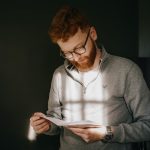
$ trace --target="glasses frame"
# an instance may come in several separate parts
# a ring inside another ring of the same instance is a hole
[[[73,57],[73,53],[80,55],[86,52],[86,47],[85,47],[87,43],[90,33],[90,28],[86,37],[86,39],[84,43],[81,47],[75,48],[71,51],[69,51],[66,53],[64,53],[60,48],[60,56],[61,56],[66,59],[72,59]],[[81,53],[77,52],[78,49],[83,49],[85,50]],[[66,54],[70,54],[70,57],[67,57]]]

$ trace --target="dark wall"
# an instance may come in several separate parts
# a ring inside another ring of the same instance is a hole
[[[0,119],[1,117],[0,129],[1,137],[0,135],[1,146],[3,150],[8,149],[24,150],[29,149],[36,150],[53,149],[53,150],[58,148],[58,137],[51,137],[43,135],[37,137],[37,140],[31,143],[27,138],[29,118],[33,112],[38,111],[45,112],[47,109],[47,103],[51,79],[54,69],[64,61],[59,56],[59,52],[56,46],[51,43],[47,35],[48,27],[55,12],[63,4],[68,3],[77,7],[87,14],[90,20],[97,29],[98,35],[98,41],[103,43],[108,52],[135,60],[138,56],[138,4],[137,0],[119,0],[113,1],[109,0],[96,0],[91,5],[91,1],[83,0],[61,0],[37,1],[33,0],[19,1],[21,0],[10,1],[6,0],[0,4],[0,80]],[[138,62],[142,68],[145,74],[145,77],[149,83],[148,75],[150,75],[149,71],[150,61],[143,58],[142,61],[138,58]]]
[[[150,1],[148,0],[139,0],[139,56],[142,57],[150,57],[150,9],[149,11]]]

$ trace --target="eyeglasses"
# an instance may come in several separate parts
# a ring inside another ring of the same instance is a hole
[[[68,59],[72,59],[73,57],[73,53],[80,55],[86,52],[86,48],[85,47],[87,43],[88,38],[90,33],[90,29],[89,29],[86,39],[84,43],[81,47],[75,48],[71,51],[64,53],[61,49],[60,52],[60,56],[61,56]]]

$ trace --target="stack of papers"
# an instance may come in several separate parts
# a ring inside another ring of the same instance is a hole
[[[57,125],[58,126],[73,127],[83,128],[94,127],[98,127],[102,126],[98,123],[91,121],[87,120],[77,121],[71,122],[67,122],[63,120],[57,119],[53,117],[50,117],[44,116],[42,117]]]

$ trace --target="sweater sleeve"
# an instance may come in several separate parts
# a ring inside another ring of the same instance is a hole
[[[131,142],[135,142],[150,141],[150,92],[143,77],[143,75],[139,67],[135,64],[133,64],[128,73],[126,80],[126,85],[125,89],[124,98],[126,102],[128,108],[132,114],[133,120],[133,122],[129,124],[125,123],[122,123],[117,126],[112,126],[112,128],[114,132],[114,137],[112,141],[113,142],[126,143]]]
[[[60,119],[62,119],[61,114],[61,105],[59,96],[58,83],[58,73],[55,71],[52,79],[50,91],[49,95],[48,104],[47,116],[54,117]],[[52,123],[51,124],[51,129],[50,127],[49,131],[45,132],[45,134],[50,135],[54,135],[59,134],[60,130],[60,128],[56,125]]]

